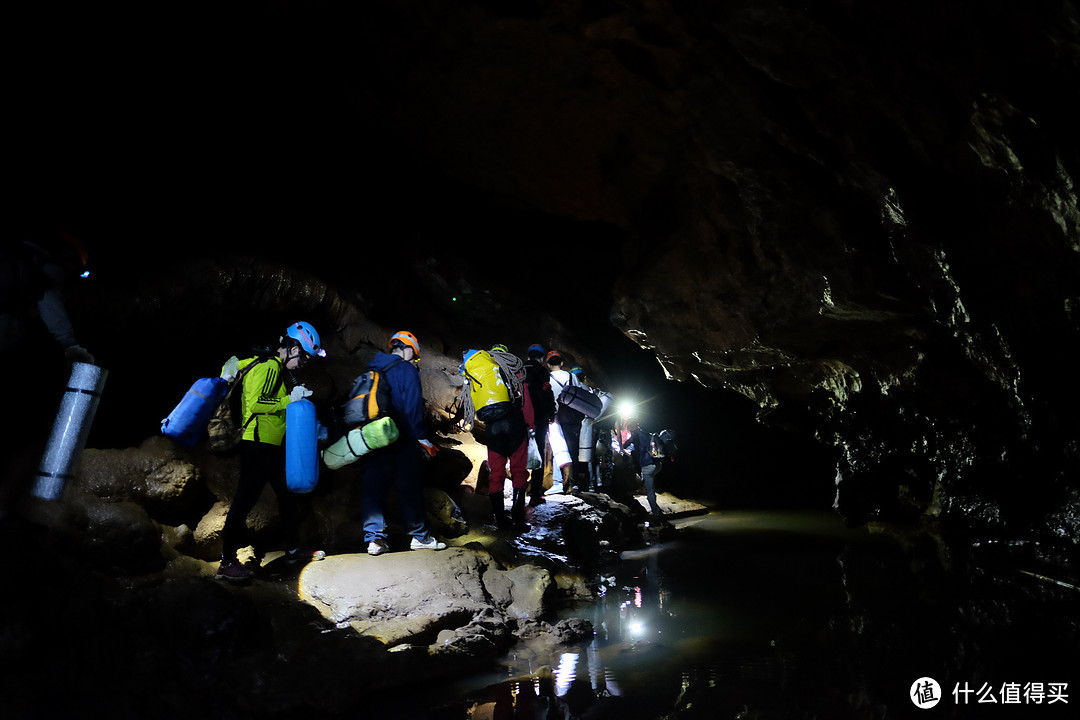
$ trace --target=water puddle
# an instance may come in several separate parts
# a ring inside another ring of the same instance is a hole
[[[600,574],[604,595],[594,603],[567,611],[566,616],[590,619],[596,633],[591,643],[543,648],[518,647],[505,659],[502,671],[455,686],[457,702],[428,717],[471,719],[535,717],[701,718],[904,717],[917,709],[908,696],[914,681],[925,676],[940,677],[942,701],[950,706],[943,716],[961,711],[963,695],[949,695],[959,684],[1050,682],[1057,668],[1058,683],[1068,680],[1065,664],[1054,665],[1047,648],[1042,662],[987,663],[970,655],[996,640],[994,653],[1030,650],[1030,631],[1046,632],[1054,620],[1047,616],[1030,627],[996,628],[989,638],[964,633],[985,633],[993,612],[1003,602],[1040,605],[1040,600],[998,587],[1000,598],[983,598],[979,577],[955,578],[936,564],[941,549],[931,547],[915,553],[883,535],[845,527],[834,514],[808,512],[719,512],[683,521],[675,540],[623,553],[621,562]],[[1042,704],[1040,717],[1056,717],[1058,709]],[[1059,612],[1058,598],[1048,598],[1049,606]]]

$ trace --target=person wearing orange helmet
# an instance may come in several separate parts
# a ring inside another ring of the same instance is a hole
[[[428,532],[422,490],[422,452],[432,457],[437,450],[429,439],[424,419],[424,405],[419,369],[420,347],[415,334],[403,330],[392,335],[388,342],[388,352],[378,352],[368,367],[379,372],[390,387],[391,406],[388,412],[400,431],[399,440],[367,454],[363,469],[362,516],[367,551],[371,555],[379,555],[387,551],[387,526],[383,510],[386,495],[391,486],[395,488],[404,531],[411,536],[410,550],[429,549],[438,551],[447,547]]]

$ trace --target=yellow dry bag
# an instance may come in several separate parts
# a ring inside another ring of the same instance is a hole
[[[510,391],[495,360],[486,350],[473,350],[465,354],[462,373],[468,380],[473,407],[478,411],[487,406],[510,401]]]

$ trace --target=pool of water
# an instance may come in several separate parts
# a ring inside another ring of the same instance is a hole
[[[890,535],[845,527],[831,512],[716,512],[680,522],[676,538],[622,554],[622,561],[599,574],[604,593],[596,602],[566,611],[568,616],[589,618],[596,632],[591,642],[561,647],[546,657],[516,648],[491,675],[473,677],[455,687],[456,701],[429,716],[444,718],[831,718],[905,718],[931,711],[938,717],[986,717],[998,711],[1014,717],[1071,717],[1080,698],[1061,697],[1063,682],[1078,694],[1075,612],[1068,609],[1080,593],[1034,581],[1003,567],[955,570],[954,552],[931,540],[901,541]],[[919,707],[912,698],[928,704],[933,686],[917,684],[924,677],[938,682],[936,707]],[[1058,701],[1049,704],[1045,691],[1056,684]],[[1031,691],[1043,687],[1042,701]]]

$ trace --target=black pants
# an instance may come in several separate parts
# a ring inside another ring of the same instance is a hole
[[[580,451],[580,436],[582,415],[563,406],[557,416],[571,459],[571,472],[573,477],[572,482],[574,486],[579,486],[583,481],[587,481],[588,465],[578,460]]]
[[[544,419],[536,421],[536,429],[534,433],[536,445],[541,459],[541,468],[530,471],[529,493],[532,498],[543,498],[544,493],[543,482],[546,462],[545,454],[547,439],[547,431],[548,421]]]
[[[299,546],[299,515],[296,499],[286,485],[284,447],[245,440],[239,443],[241,470],[237,491],[229,510],[222,533],[223,543],[222,562],[235,561],[237,551],[248,545],[247,516],[257,503],[266,484],[270,484],[277,497],[285,550],[292,550]]]

